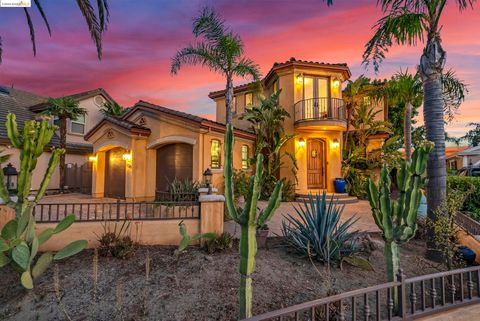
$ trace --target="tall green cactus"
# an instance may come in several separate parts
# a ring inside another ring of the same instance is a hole
[[[256,233],[256,227],[264,225],[273,215],[280,203],[283,184],[280,180],[277,183],[265,209],[264,209],[257,218],[257,204],[260,194],[260,185],[263,169],[263,155],[258,153],[256,162],[255,175],[250,177],[249,190],[243,209],[236,207],[234,200],[233,175],[233,147],[234,141],[232,125],[227,123],[227,128],[225,136],[225,165],[224,169],[225,187],[225,196],[228,216],[240,225],[241,231],[239,247],[240,257],[239,273],[241,278],[239,292],[239,318],[244,319],[252,316],[252,277],[255,267],[255,257],[257,252]]]
[[[373,215],[376,224],[382,230],[385,243],[384,255],[386,260],[387,272],[388,281],[396,281],[400,270],[400,258],[399,245],[408,241],[415,235],[417,228],[417,211],[421,201],[422,193],[421,189],[425,186],[426,180],[423,176],[425,170],[428,157],[433,148],[432,144],[428,144],[418,147],[414,152],[411,161],[402,160],[400,167],[397,169],[396,182],[396,186],[398,190],[398,199],[394,200],[391,195],[391,180],[387,166],[382,167],[380,180],[378,188],[371,178],[368,182],[367,192]]]
[[[0,268],[9,264],[21,274],[21,282],[24,287],[29,289],[33,288],[33,278],[38,277],[48,266],[54,260],[60,260],[79,252],[87,246],[87,241],[74,241],[55,254],[48,252],[42,254],[39,258],[35,260],[40,245],[44,243],[54,235],[67,229],[75,220],[75,215],[68,215],[54,228],[48,228],[44,230],[37,236],[35,232],[36,223],[31,211],[38,203],[44,195],[53,173],[59,161],[60,155],[64,153],[63,149],[53,148],[48,167],[38,190],[33,199],[29,198],[33,173],[39,158],[43,152],[45,147],[50,141],[57,127],[51,125],[46,121],[39,122],[35,121],[25,121],[22,136],[19,133],[15,114],[8,113],[6,125],[8,136],[12,145],[20,151],[20,171],[17,183],[16,198],[11,198],[6,186],[3,171],[0,169],[0,199],[8,206],[15,209],[15,218],[5,224],[0,235]]]

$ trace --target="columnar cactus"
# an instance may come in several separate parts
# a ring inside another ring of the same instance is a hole
[[[54,235],[67,229],[75,220],[75,215],[68,215],[54,228],[45,229],[37,236],[35,232],[35,219],[31,213],[32,208],[37,205],[44,195],[54,170],[58,163],[60,155],[64,153],[63,149],[53,149],[49,164],[39,188],[33,199],[29,198],[33,173],[38,159],[43,152],[45,147],[50,141],[56,129],[46,121],[39,122],[35,121],[26,121],[23,128],[23,135],[19,134],[15,115],[9,112],[6,124],[8,136],[13,146],[20,150],[20,159],[21,163],[17,186],[16,198],[11,198],[6,187],[3,171],[0,169],[0,199],[8,206],[15,209],[15,218],[5,224],[0,235],[0,267],[10,264],[13,268],[21,273],[21,282],[24,287],[29,289],[33,288],[33,279],[41,274],[53,260],[59,260],[78,253],[87,245],[87,241],[74,241],[55,254],[48,252],[42,254],[31,268],[40,246]]]
[[[224,169],[225,187],[225,194],[227,209],[227,215],[241,226],[241,230],[240,241],[239,245],[240,259],[239,271],[241,280],[238,294],[239,298],[240,319],[251,317],[252,313],[252,277],[255,267],[255,258],[257,250],[256,235],[256,227],[264,225],[273,215],[280,203],[283,183],[278,181],[265,209],[257,216],[257,204],[260,194],[260,185],[263,169],[263,154],[257,155],[255,175],[250,178],[249,190],[243,209],[236,207],[234,200],[233,173],[233,145],[234,141],[232,125],[227,123],[227,130],[225,136],[225,165]]]
[[[382,230],[385,243],[384,255],[386,260],[387,272],[388,281],[396,281],[400,270],[400,258],[399,245],[408,241],[415,235],[417,228],[417,211],[421,201],[422,191],[421,189],[425,186],[426,178],[422,177],[425,171],[428,156],[433,149],[432,145],[429,144],[418,148],[414,151],[411,161],[407,161],[403,160],[397,172],[396,179],[396,186],[398,190],[398,199],[394,200],[391,195],[391,181],[388,169],[384,166],[381,172],[380,182],[378,188],[371,178],[368,181],[367,193],[376,225]]]

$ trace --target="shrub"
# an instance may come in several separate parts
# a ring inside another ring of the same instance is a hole
[[[233,174],[234,194],[234,198],[237,203],[240,197],[243,197],[246,199],[249,189],[249,177],[250,177],[245,171],[241,170],[235,170]]]
[[[360,250],[358,243],[359,231],[350,232],[350,229],[357,220],[354,216],[342,222],[340,221],[345,205],[338,205],[332,196],[328,201],[326,193],[322,195],[310,196],[308,201],[304,200],[304,206],[294,206],[297,215],[287,215],[286,220],[282,222],[282,233],[286,241],[299,252],[315,259],[321,262],[329,263],[330,261],[339,262],[343,256],[352,256]]]
[[[215,235],[212,239],[207,239],[204,246],[205,250],[210,254],[217,252],[221,252],[229,249],[232,248],[233,240],[233,236],[230,234],[226,232],[223,233],[219,235]]]
[[[447,176],[447,192],[448,194],[452,192],[457,191],[468,195],[460,209],[462,211],[468,212],[471,217],[480,222],[480,177],[454,176]]]
[[[111,256],[116,258],[125,259],[133,255],[135,251],[135,243],[132,239],[130,235],[131,227],[131,220],[125,219],[119,226],[120,222],[116,222],[112,223],[106,222],[102,224],[103,232],[101,236],[97,236],[99,244],[98,253],[102,256]]]
[[[290,202],[295,201],[295,184],[290,180],[283,179],[284,185],[283,184],[282,195],[282,201],[285,202]]]

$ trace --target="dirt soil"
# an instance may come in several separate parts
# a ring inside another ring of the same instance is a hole
[[[173,254],[174,249],[170,247],[138,247],[136,255],[126,260],[99,257],[96,300],[94,296],[93,266],[94,252],[89,250],[58,264],[60,293],[60,304],[55,293],[53,267],[36,281],[34,290],[26,291],[19,284],[18,276],[5,269],[1,270],[0,289],[0,320],[127,320],[156,320],[175,321],[236,320],[238,312],[237,303],[237,289],[239,282],[237,268],[239,257],[235,246],[230,251],[208,255],[201,248],[193,247],[177,259]],[[258,250],[254,286],[254,315],[326,296],[328,280],[325,267],[318,263],[315,269],[310,260],[293,252],[278,239],[269,239],[269,250]],[[342,292],[386,282],[382,243],[378,237],[373,239],[378,248],[368,257],[376,271],[368,271],[346,265],[332,269],[335,291]],[[441,268],[436,264],[424,259],[425,245],[422,241],[413,240],[401,248],[401,262],[407,277],[438,272]],[[151,258],[150,282],[146,283],[145,262],[147,255]]]

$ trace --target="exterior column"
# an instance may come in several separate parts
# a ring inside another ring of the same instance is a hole
[[[200,233],[211,233],[222,234],[224,230],[224,207],[225,197],[222,195],[218,195],[214,194],[206,195],[202,193],[199,197],[200,209]]]
[[[96,198],[100,198],[104,197],[105,170],[106,155],[104,151],[100,151],[96,153],[96,160],[93,164],[92,177],[92,197]]]

